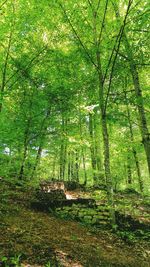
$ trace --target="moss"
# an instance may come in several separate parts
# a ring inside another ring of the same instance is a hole
[[[69,213],[69,214],[76,215],[78,214],[78,210],[71,210]]]
[[[99,211],[108,211],[108,207],[105,205],[99,205],[99,207],[98,205],[96,209]]]
[[[87,209],[86,212],[87,215],[96,215],[97,213],[97,211],[93,209]]]
[[[81,212],[81,210],[78,214],[79,217],[84,217],[85,216],[84,212]]]
[[[98,220],[95,218],[93,218],[91,222],[92,224],[96,224]]]

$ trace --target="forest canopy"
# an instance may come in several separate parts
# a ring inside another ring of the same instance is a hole
[[[11,1],[7,0],[0,3],[0,106],[0,177],[6,177],[33,184],[42,179],[55,179],[73,181],[89,186],[94,185],[106,186],[110,203],[113,196],[113,190],[122,190],[126,188],[133,188],[140,192],[148,192],[150,165],[150,136],[148,127],[150,118],[149,84],[148,69],[150,64],[148,56],[149,46],[149,39],[148,0],[142,0],[104,0],[83,0],[55,1],[19,0]]]

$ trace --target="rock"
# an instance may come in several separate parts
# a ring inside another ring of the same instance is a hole
[[[106,210],[108,211],[108,207],[104,204],[102,205],[97,206],[97,208],[96,209],[100,211],[105,211],[103,210],[107,211]]]
[[[92,224],[92,217],[90,218],[86,218],[89,216],[86,216],[81,220],[87,224]]]
[[[85,213],[80,211],[78,214],[79,217],[84,217],[85,215]]]
[[[86,212],[87,215],[96,215],[97,213],[97,211],[93,209],[87,209]]]
[[[100,215],[95,215],[92,217],[98,220],[105,220],[106,218],[104,216]]]
[[[45,192],[45,193],[48,192],[60,190],[65,191],[65,186],[63,181],[58,181],[54,180],[50,181],[46,180],[48,181],[44,180],[46,181],[42,181],[40,184],[40,191]]]
[[[98,220],[97,219],[93,217],[93,218],[91,222],[92,224],[96,224]]]

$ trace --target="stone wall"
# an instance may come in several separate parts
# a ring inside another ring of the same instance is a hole
[[[104,205],[102,205],[91,208],[88,207],[80,204],[73,204],[73,205],[69,207],[70,206],[60,207],[55,209],[55,214],[62,218],[68,218],[82,222],[88,225],[99,226],[108,226],[109,224],[109,212],[108,208]]]

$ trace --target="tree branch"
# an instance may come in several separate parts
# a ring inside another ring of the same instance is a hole
[[[59,4],[69,24],[72,29],[72,30],[75,35],[81,46],[85,52],[89,59],[95,67],[97,70],[97,66],[96,64],[89,53],[88,49],[87,48],[83,43],[80,37],[77,32],[68,16],[66,11],[62,4],[61,3]]]
[[[124,31],[124,30],[126,23],[127,17],[129,13],[130,8],[132,4],[133,0],[129,0],[127,9],[126,14],[124,19],[123,24],[121,28],[120,36],[118,41],[118,45],[117,47],[115,56],[113,62],[111,71],[109,81],[108,89],[106,98],[104,108],[104,114],[106,111],[107,105],[110,91],[113,77],[114,70],[116,61],[120,47],[121,42]]]
[[[1,4],[0,9],[2,9],[2,8],[8,0],[6,0]]]
[[[31,66],[36,59],[40,56],[42,52],[46,50],[47,46],[46,45],[43,49],[42,47],[42,51],[41,49],[40,52],[31,59],[29,63],[25,66],[25,68],[21,70],[21,68],[18,68],[18,66],[16,72],[11,75],[11,77],[8,77],[10,78],[6,81],[5,86],[7,85],[10,80],[12,80],[12,78],[16,76],[16,73],[17,75],[20,71],[24,71],[24,72],[30,69]],[[16,80],[10,85],[8,89],[12,88],[14,85],[19,79],[19,78],[20,77],[16,78]]]
[[[108,4],[108,0],[106,0],[105,8],[104,13],[103,19],[100,32],[98,40],[98,48],[100,45],[101,39],[104,26],[105,22],[106,15],[107,11]]]

